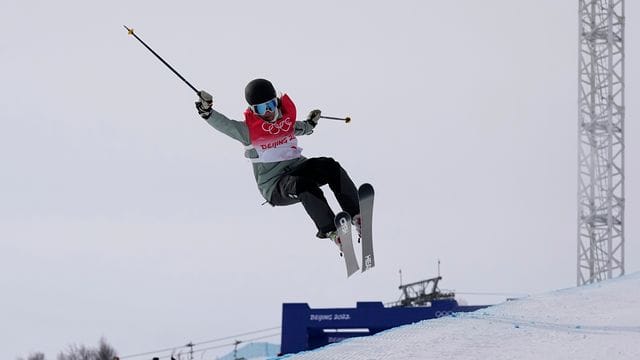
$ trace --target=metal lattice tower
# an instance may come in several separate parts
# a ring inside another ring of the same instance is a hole
[[[624,35],[624,0],[579,0],[579,101],[578,228],[578,265],[577,284],[582,285],[624,275]]]

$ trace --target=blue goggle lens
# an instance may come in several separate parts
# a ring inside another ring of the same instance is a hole
[[[264,103],[254,105],[250,105],[253,112],[259,115],[264,115],[268,110],[274,112],[277,106],[277,98],[268,101]]]

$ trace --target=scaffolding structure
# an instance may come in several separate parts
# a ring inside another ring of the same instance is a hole
[[[577,282],[578,286],[616,277],[624,274],[624,140],[624,22],[624,0],[579,0],[579,67],[578,110],[579,127],[578,145],[578,260]]]

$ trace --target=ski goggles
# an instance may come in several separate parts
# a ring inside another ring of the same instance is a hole
[[[274,112],[277,107],[278,102],[276,97],[264,103],[254,105],[250,105],[250,108],[255,114],[260,115],[264,115],[267,111],[271,111]]]

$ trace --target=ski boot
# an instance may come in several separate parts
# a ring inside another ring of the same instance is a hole
[[[316,236],[319,238],[324,239],[329,239],[335,243],[338,247],[340,252],[340,256],[343,257],[342,247],[342,243],[336,230],[325,233],[318,232]]]
[[[358,243],[362,242],[361,241],[362,220],[362,218],[360,214],[359,214],[352,216],[352,225],[355,227],[357,235]]]

